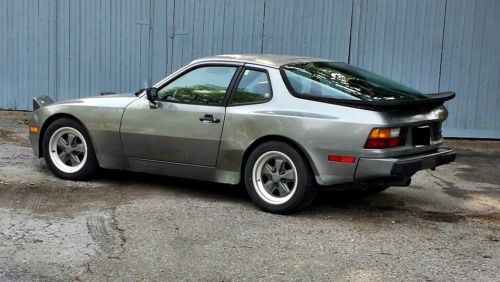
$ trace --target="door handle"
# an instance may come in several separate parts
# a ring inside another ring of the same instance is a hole
[[[213,115],[207,114],[203,115],[205,116],[199,118],[199,120],[203,122],[204,123],[219,123],[220,121],[220,119],[216,118],[213,117]]]

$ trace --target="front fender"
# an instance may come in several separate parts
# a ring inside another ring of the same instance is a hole
[[[121,120],[125,107],[137,98],[135,97],[123,97],[99,96],[101,97],[74,100],[63,103],[54,103],[36,110],[32,114],[29,120],[30,126],[35,126],[39,128],[38,132],[34,133],[30,133],[30,140],[35,156],[42,157],[41,143],[46,130],[52,121],[64,117],[70,117],[80,122],[86,129],[89,135],[96,154],[97,159],[101,167],[113,169],[127,169],[128,166],[123,153],[120,136],[120,128]]]

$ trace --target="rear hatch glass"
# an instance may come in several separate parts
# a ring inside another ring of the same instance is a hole
[[[309,97],[319,97],[327,99],[362,100],[363,101],[390,101],[428,99],[425,94],[384,77],[368,71],[344,63],[328,62],[308,62],[306,63],[297,63],[284,65],[282,68],[291,88],[293,89],[294,94]]]

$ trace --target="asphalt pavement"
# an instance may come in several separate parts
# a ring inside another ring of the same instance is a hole
[[[254,206],[243,187],[116,171],[103,171],[92,181],[76,182],[57,179],[48,169],[43,160],[34,158],[27,139],[26,113],[0,111],[0,281],[68,281],[149,280],[174,281],[180,280],[227,281],[239,280],[288,281],[452,281],[460,280],[500,281],[500,141],[446,140],[444,145],[456,149],[458,155],[456,163],[417,173],[409,187],[394,187],[370,198],[361,198],[354,193],[322,191],[311,208],[304,212],[286,216],[264,213]]]

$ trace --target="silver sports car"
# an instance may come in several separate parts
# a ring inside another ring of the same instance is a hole
[[[365,70],[343,63],[309,57],[265,55],[221,55],[196,60],[149,88],[130,94],[116,94],[104,93],[96,97],[57,102],[46,96],[33,98],[33,113],[29,123],[30,140],[36,157],[44,157],[49,168],[58,176],[65,179],[82,180],[93,176],[98,168],[117,169],[233,184],[244,183],[252,200],[264,210],[276,213],[286,213],[305,208],[310,205],[320,187],[348,184],[359,187],[370,193],[381,191],[390,186],[409,186],[411,176],[420,170],[429,169],[454,161],[456,155],[453,150],[442,148],[441,125],[448,115],[443,103],[455,96],[452,92],[425,94]]]

